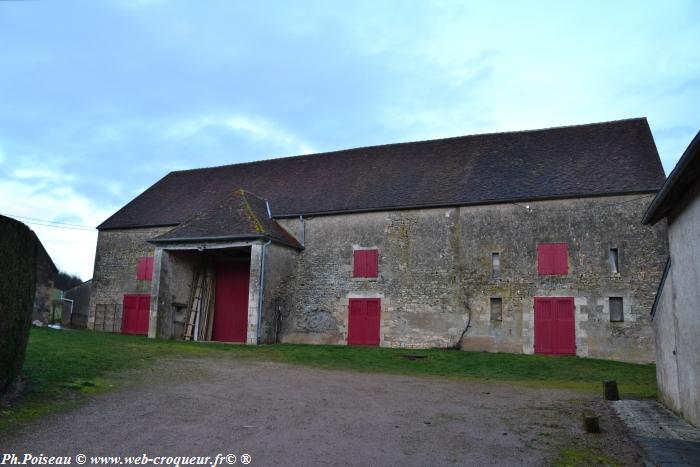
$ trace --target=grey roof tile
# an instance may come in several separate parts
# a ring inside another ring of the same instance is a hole
[[[273,217],[352,211],[398,209],[413,207],[482,204],[524,200],[656,191],[664,183],[664,172],[646,119],[636,119],[538,130],[488,134],[359,148],[326,153],[191,170],[171,172],[97,227],[107,229],[178,224],[195,215],[232,190],[240,188],[254,192],[271,202]]]

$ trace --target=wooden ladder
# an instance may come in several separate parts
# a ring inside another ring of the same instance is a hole
[[[197,318],[200,311],[202,299],[204,282],[204,274],[200,271],[196,271],[193,282],[194,290],[190,304],[188,317],[185,325],[184,340],[188,341],[193,340],[196,331]]]

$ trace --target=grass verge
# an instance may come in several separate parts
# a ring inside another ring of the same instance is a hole
[[[512,382],[534,387],[558,388],[589,392],[601,392],[603,379],[615,379],[618,383],[622,397],[654,397],[656,392],[654,365],[639,365],[601,360],[482,352],[462,352],[438,349],[412,350],[358,347],[284,344],[260,346],[250,346],[156,340],[141,337],[84,331],[58,331],[34,327],[31,332],[23,374],[28,386],[22,399],[10,407],[0,409],[0,430],[37,417],[72,406],[91,394],[107,390],[119,384],[115,377],[119,370],[146,366],[158,358],[218,356],[224,358],[247,358],[310,366],[320,368],[424,376],[458,378],[475,380]],[[426,357],[410,361],[406,355],[420,355]]]
[[[588,467],[592,466],[609,467],[620,467],[621,465],[618,461],[607,456],[595,452],[589,449],[583,448],[570,448],[562,451],[558,459],[553,462],[553,467]]]

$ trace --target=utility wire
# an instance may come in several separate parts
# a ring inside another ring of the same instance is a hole
[[[35,222],[25,221],[26,225],[27,224],[46,227],[59,228],[71,230],[82,231],[86,231],[93,232],[96,230],[93,228],[89,228],[71,227],[59,225],[44,224]]]
[[[8,214],[7,213],[2,215],[4,215],[8,217],[17,218],[25,220],[30,220],[24,223],[35,225],[68,229],[72,230],[95,231],[94,227],[84,225],[64,223],[46,220],[23,216]],[[28,222],[30,221],[36,221],[34,222]]]
[[[58,243],[71,244],[91,244],[95,242],[93,241],[66,241],[58,240],[46,239],[42,239],[42,242]]]
[[[3,215],[11,217],[14,217],[26,219],[43,222],[54,224],[56,224],[77,227],[81,227],[93,229],[93,227],[91,226],[76,224],[66,223],[46,220],[35,218],[23,216],[4,213]]]

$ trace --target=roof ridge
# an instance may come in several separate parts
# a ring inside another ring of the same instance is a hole
[[[324,156],[329,156],[344,152],[389,147],[393,147],[406,145],[438,142],[498,135],[511,134],[533,133],[594,126],[599,126],[631,121],[647,121],[647,117],[633,117],[627,118],[581,124],[576,124],[564,125],[533,129],[489,132],[485,133],[479,133],[448,137],[380,144],[354,147],[308,154],[301,154],[243,162],[196,168],[171,171],[166,175],[220,169],[228,167],[254,165],[267,163],[271,161],[276,161]],[[261,199],[265,199],[253,194]]]
[[[245,209],[249,219],[253,225],[255,231],[261,234],[267,234],[266,230],[263,225],[261,221],[248,200],[246,196],[247,192],[243,189],[241,187],[238,191],[244,204]],[[258,197],[259,200],[266,201]]]
[[[268,202],[270,201],[266,198],[261,196],[249,190],[247,190],[241,187],[239,187],[239,188],[232,191],[229,195],[230,197],[230,194],[238,193],[243,196],[247,195],[251,195],[262,201]],[[227,197],[221,197],[222,200],[226,198]]]

